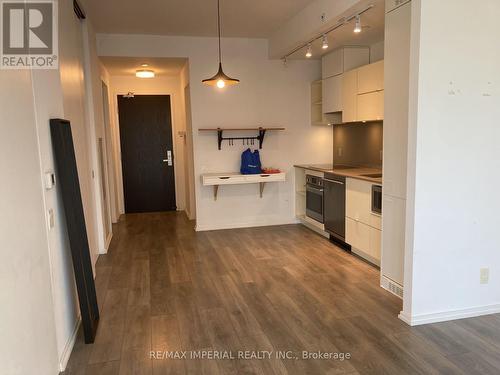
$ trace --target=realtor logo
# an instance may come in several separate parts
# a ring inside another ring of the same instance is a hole
[[[50,0],[0,0],[1,42],[0,69],[58,69],[57,9],[57,2]]]

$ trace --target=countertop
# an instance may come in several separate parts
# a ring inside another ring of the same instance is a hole
[[[355,167],[351,167],[341,166],[341,168],[337,168],[332,164],[313,164],[311,165],[294,165],[294,167],[317,171],[327,173],[332,173],[341,176],[349,177],[371,182],[379,184],[382,184],[382,178],[375,178],[364,176],[362,175],[371,174],[381,174],[383,169],[377,168]]]

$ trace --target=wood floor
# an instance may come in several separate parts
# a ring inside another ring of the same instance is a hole
[[[114,236],[109,253],[98,258],[96,284],[101,314],[99,330],[94,345],[84,345],[81,331],[64,375],[139,374],[461,374],[500,374],[500,317],[496,315],[410,328],[397,318],[402,302],[379,287],[379,270],[339,249],[320,236],[299,225],[230,230],[196,233],[183,213],[127,214],[114,228]],[[237,356],[239,351],[273,351],[270,359],[201,360],[188,358],[195,352]],[[302,352],[350,353],[350,359],[302,359]],[[150,359],[151,351],[186,351],[187,359]],[[277,352],[282,353],[292,352],[291,359],[276,359]]]

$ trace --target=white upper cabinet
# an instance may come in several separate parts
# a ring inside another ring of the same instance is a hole
[[[344,73],[342,77],[342,111],[342,122],[346,123],[353,122],[357,121],[357,81],[358,77],[357,70],[355,69]]]
[[[324,79],[339,75],[345,72],[367,64],[369,63],[370,51],[368,47],[344,47],[336,50],[322,57],[322,78]]]
[[[411,1],[412,0],[385,0],[386,12],[387,13],[401,6],[402,5],[407,3]]]
[[[323,108],[323,113],[333,113],[342,111],[342,75],[338,75],[324,79],[322,84]]]
[[[361,94],[357,95],[357,121],[380,121],[384,120],[384,90],[378,91]]]
[[[385,99],[384,124],[383,130],[384,148],[383,168],[384,172],[384,193],[394,197],[406,198],[407,152],[408,124],[409,92],[410,39],[411,2],[400,7],[396,10],[386,15],[385,44],[385,87],[384,91]]]
[[[363,94],[378,91],[384,90],[384,60],[378,62],[360,67],[358,70],[358,94]]]

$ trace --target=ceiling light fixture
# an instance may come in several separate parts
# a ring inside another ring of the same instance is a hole
[[[326,34],[323,34],[322,41],[322,49],[328,49],[329,45],[328,44],[328,39]]]
[[[220,15],[220,0],[217,0],[217,11],[218,19],[217,17],[218,37],[218,41],[219,63],[219,68],[217,73],[213,77],[206,79],[202,80],[202,84],[203,83],[210,86],[216,86],[219,88],[223,88],[227,85],[234,85],[240,82],[238,79],[231,78],[223,72],[221,55],[221,38]]]
[[[140,70],[136,70],[136,77],[141,78],[153,78],[155,77],[155,73],[153,70],[147,69],[138,69]]]
[[[372,4],[362,9],[357,11],[349,16],[341,18],[336,24],[325,30],[323,30],[321,34],[318,34],[310,39],[292,49],[281,57],[283,59],[291,56],[307,47],[318,40],[322,39],[329,34],[347,25],[350,25],[352,20],[357,20],[356,25],[356,30],[362,31],[362,27],[361,23],[360,16],[373,9],[377,7]],[[311,54],[312,57],[312,51]]]
[[[354,33],[361,33],[362,29],[361,21],[361,17],[360,15],[356,15],[355,22]]]
[[[307,47],[307,51],[305,55],[308,58],[312,57],[312,45],[309,43]]]

